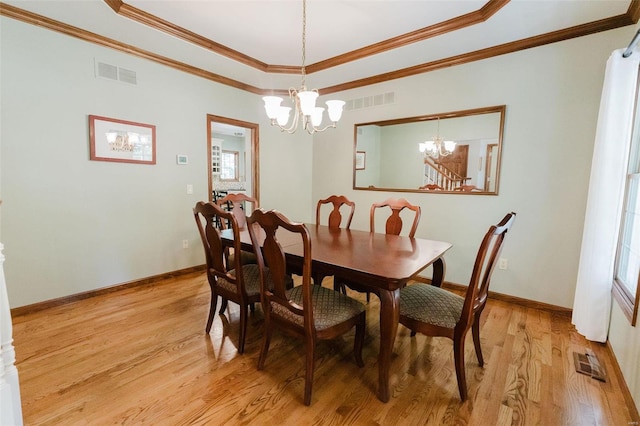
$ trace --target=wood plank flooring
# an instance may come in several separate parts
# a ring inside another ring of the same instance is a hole
[[[303,406],[304,350],[299,340],[274,333],[264,372],[256,369],[261,340],[262,312],[260,307],[250,316],[245,354],[237,355],[239,315],[237,304],[215,319],[211,335],[204,333],[210,293],[204,272],[94,297],[14,318],[14,341],[20,380],[25,425],[101,425],[105,424],[186,425],[258,424],[375,425],[626,425],[639,421],[626,405],[622,389],[605,346],[588,342],[575,332],[567,316],[490,300],[484,313],[481,337],[486,367],[478,366],[469,332],[466,348],[466,368],[470,399],[463,404],[459,400],[450,339],[412,336],[400,325],[391,366],[391,401],[385,404],[377,400],[377,357],[379,341],[379,305],[375,295],[367,306],[367,334],[364,351],[365,368],[357,368],[352,353],[354,332],[319,346],[311,407]],[[574,371],[572,351],[584,352],[587,347],[595,352],[608,373],[606,384]],[[364,294],[349,293],[365,301]]]

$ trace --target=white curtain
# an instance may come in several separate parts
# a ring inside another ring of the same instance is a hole
[[[611,292],[615,258],[627,166],[628,152],[631,138],[640,53],[636,51],[628,58],[622,58],[623,48],[613,52],[607,62],[605,77],[597,125],[582,243],[572,321],[578,332],[593,341],[603,342],[607,340],[611,308]]]

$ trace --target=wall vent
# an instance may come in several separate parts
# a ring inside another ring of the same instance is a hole
[[[118,70],[116,66],[100,62],[96,62],[97,67],[97,76],[100,77],[113,80],[118,80]]]
[[[131,84],[137,84],[137,79],[136,72],[131,70],[128,70],[123,68],[119,68],[118,71],[118,76],[120,81]]]
[[[395,92],[386,92],[388,93],[378,94],[374,95],[355,99],[347,100],[345,104],[345,110],[352,110],[375,107],[394,103],[395,101]]]
[[[137,85],[137,75],[135,71],[122,68],[117,66],[96,60],[95,61],[96,78],[102,78],[114,81],[118,81],[130,84]]]

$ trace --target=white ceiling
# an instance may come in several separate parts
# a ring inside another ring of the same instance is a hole
[[[321,89],[459,55],[580,25],[627,13],[631,0],[511,0],[484,21],[384,52],[311,73],[307,77],[307,86]],[[302,0],[124,0],[126,4],[268,65],[283,65],[299,67],[301,63]],[[312,64],[479,10],[488,0],[307,0],[307,31],[306,64]],[[300,75],[266,72],[118,14],[102,0],[10,0],[5,3],[79,28],[259,89],[283,89],[300,84]]]

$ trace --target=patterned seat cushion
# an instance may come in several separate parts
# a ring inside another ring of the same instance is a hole
[[[314,320],[316,330],[324,330],[358,315],[365,310],[364,304],[352,298],[330,289],[317,285],[312,285],[312,297]],[[301,326],[304,326],[304,317],[293,313],[281,305],[272,302],[272,308],[274,313],[291,321]],[[303,292],[303,286],[297,286],[287,291],[287,294],[290,301],[302,306]]]
[[[255,264],[244,264],[242,268],[245,288],[248,296],[256,296],[260,294],[260,284],[259,267]],[[218,278],[218,286],[223,288],[228,291],[232,292],[236,292],[236,285],[223,278]],[[269,288],[273,287],[271,281],[269,272],[267,267],[266,271],[267,273],[267,284]],[[285,277],[289,281],[288,286],[293,287],[293,280],[289,277]],[[236,271],[232,270],[228,272],[234,276]]]
[[[461,315],[464,302],[464,298],[460,296],[432,285],[417,283],[403,288],[400,292],[400,315],[426,323],[448,328],[454,328]]]

